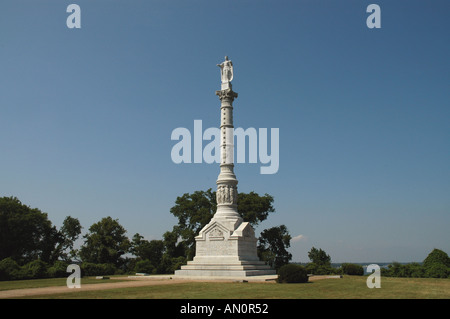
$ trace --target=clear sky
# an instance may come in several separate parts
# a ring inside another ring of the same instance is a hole
[[[158,239],[178,221],[169,212],[177,196],[214,187],[219,171],[219,164],[174,164],[171,159],[172,131],[181,126],[193,131],[194,120],[202,120],[203,128],[218,127],[220,102],[214,91],[220,89],[219,64],[227,54],[234,63],[233,89],[240,94],[234,103],[234,127],[280,128],[279,172],[271,175],[259,175],[260,164],[236,164],[235,171],[241,192],[269,193],[273,196],[276,211],[255,230],[257,234],[265,228],[285,224],[294,239],[290,249],[294,261],[308,262],[307,253],[312,246],[324,249],[335,262],[361,262],[422,261],[434,247],[450,253],[450,80],[449,1],[313,0],[304,1],[246,0],[215,1],[211,0],[107,0],[52,0],[32,1],[2,0],[0,6],[0,196],[17,196],[24,204],[41,209],[58,228],[67,215],[80,219],[85,233],[91,225],[107,215],[117,219],[127,230],[130,238],[137,232],[147,239]],[[81,29],[68,29],[66,7],[73,2],[81,7]],[[381,29],[368,29],[366,7],[373,2],[381,7]]]

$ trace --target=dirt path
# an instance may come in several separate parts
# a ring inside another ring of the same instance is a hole
[[[127,278],[117,278],[120,279],[125,279],[128,281],[115,282],[92,284],[81,284],[81,288],[73,288],[71,289],[66,286],[45,287],[39,288],[31,288],[19,289],[0,291],[0,299],[8,298],[31,297],[29,296],[44,295],[64,293],[75,293],[81,291],[103,290],[108,289],[120,288],[137,287],[155,285],[163,285],[180,283],[184,282],[188,282],[188,280],[172,279],[138,280],[130,280]]]
[[[198,280],[190,279],[172,279],[172,276],[164,275],[158,275],[150,277],[145,277],[134,276],[126,277],[117,277],[116,280],[124,280],[126,281],[89,284],[81,284],[81,288],[69,288],[66,286],[60,286],[36,288],[29,288],[9,290],[0,291],[0,299],[9,298],[18,298],[35,296],[40,295],[46,295],[64,293],[76,293],[80,291],[85,291],[102,290],[119,288],[140,287],[145,286],[174,284],[181,283],[198,281],[221,282],[235,281],[237,279],[217,279],[213,280],[197,279]]]
[[[29,288],[9,290],[0,291],[0,299],[11,298],[21,298],[42,295],[46,295],[64,293],[76,293],[80,291],[87,291],[102,290],[120,288],[139,287],[157,285],[164,285],[198,281],[199,280],[177,279],[172,279],[168,276],[156,276],[152,278],[138,277],[118,277],[117,280],[124,280],[126,281],[89,284],[81,284],[81,288],[69,288],[66,286],[60,286],[36,288]],[[310,277],[310,281],[333,278],[338,278],[341,276],[313,276]],[[222,280],[200,280],[201,281],[219,282],[220,281],[230,281],[230,279],[224,279]]]

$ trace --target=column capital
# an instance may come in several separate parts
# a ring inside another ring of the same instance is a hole
[[[238,97],[238,93],[235,92],[230,89],[223,89],[225,90],[220,90],[215,92],[216,95],[218,95],[220,100],[228,100],[232,101],[236,98]]]

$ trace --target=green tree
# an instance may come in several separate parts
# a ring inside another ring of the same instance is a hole
[[[61,235],[48,219],[47,214],[42,212],[36,208],[31,208],[23,204],[15,197],[2,197],[0,200],[0,260],[9,257],[15,260],[20,264],[24,264],[33,260],[40,259],[45,262],[53,262],[59,257],[55,250],[56,246],[61,243],[63,239]]]
[[[178,227],[174,225],[173,231],[168,231],[163,234],[164,254],[170,257],[176,257],[185,256],[186,249],[183,241],[178,241],[179,237]]]
[[[290,243],[291,237],[285,225],[280,225],[280,226],[267,229],[262,231],[260,237],[259,237],[258,254],[260,258],[268,263],[272,268],[278,269],[282,266],[289,263],[292,258],[292,254],[291,254],[285,249],[290,247]]]
[[[189,252],[190,250],[185,248],[185,242],[177,240],[180,238],[178,230],[178,226],[174,226],[172,231],[168,231],[163,234],[163,253],[161,263],[158,265],[157,270],[158,273],[172,273],[176,270],[187,261],[186,252]]]
[[[128,252],[130,245],[129,239],[125,236],[126,230],[119,223],[117,219],[115,220],[110,217],[106,217],[95,223],[89,228],[89,233],[84,236],[85,241],[80,250],[80,256],[83,262],[102,264],[112,264],[119,268],[124,261],[121,256]]]
[[[326,252],[321,249],[317,249],[313,246],[312,248],[308,254],[308,256],[312,263],[313,263],[319,266],[331,266],[331,258],[330,256],[326,254]]]
[[[78,219],[68,216],[64,220],[62,226],[59,231],[60,235],[62,239],[56,249],[57,254],[59,258],[67,262],[71,262],[78,254],[78,250],[74,249],[74,243],[78,238],[81,233],[82,227]]]
[[[150,262],[153,266],[153,268],[157,269],[161,263],[164,250],[164,242],[161,240],[153,240],[149,241],[142,238],[144,237],[136,233],[133,237],[131,244],[130,252],[141,260],[147,260],[146,265]],[[142,266],[145,263],[141,263]]]
[[[249,222],[254,228],[261,222],[267,219],[269,213],[275,212],[273,205],[274,200],[272,196],[268,194],[261,196],[254,192],[247,193],[239,193],[237,202],[238,208],[238,212],[245,222]]]
[[[436,264],[441,264],[445,266],[446,267],[450,267],[450,257],[444,251],[437,249],[433,249],[425,259],[423,262],[423,267],[428,268]]]
[[[186,193],[176,199],[175,204],[169,211],[178,219],[178,225],[174,226],[172,233],[173,233],[172,237],[180,238],[184,243],[185,250],[185,255],[192,259],[195,253],[195,237],[200,231],[210,220],[215,213],[217,204],[216,205],[215,193],[209,189],[206,191],[196,191],[191,194]]]

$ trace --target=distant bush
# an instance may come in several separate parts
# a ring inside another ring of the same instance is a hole
[[[426,277],[431,278],[448,278],[450,275],[450,268],[445,266],[444,264],[439,263],[435,263],[425,268],[425,273]]]
[[[48,273],[47,270],[48,266],[46,263],[41,260],[35,260],[28,263],[23,267],[25,271],[26,277],[30,279],[39,279],[48,277]]]
[[[156,273],[156,270],[150,260],[146,259],[135,262],[136,263],[135,270],[136,273],[147,273],[149,274]]]
[[[404,277],[427,278],[450,278],[450,259],[448,255],[443,251],[438,249],[433,249],[424,260],[422,265],[418,263],[401,264],[397,262],[388,265],[388,269],[382,269],[381,273],[383,276],[396,277]]]
[[[158,273],[163,273],[172,274],[183,265],[184,265],[188,262],[187,261],[186,257],[181,256],[177,257],[171,257],[167,255],[163,255],[162,260],[160,265],[158,265],[157,272]]]
[[[409,275],[413,272],[412,271],[409,264],[401,264],[397,262],[393,262],[393,263],[388,265],[386,270],[385,268],[381,270],[381,275],[389,277],[412,277]]]
[[[402,277],[425,278],[450,278],[450,267],[447,267],[445,264],[435,260],[433,264],[429,259],[426,265],[427,266],[417,263],[401,264],[397,262],[388,265],[388,269],[382,268],[381,271],[381,275],[388,277]]]
[[[421,278],[427,277],[426,276],[425,268],[420,264],[418,263],[411,263],[411,264],[403,265],[408,267],[407,268],[405,271],[406,274],[407,272],[408,277]]]
[[[66,277],[70,275],[71,274],[67,272],[67,268],[68,264],[62,261],[56,261],[52,266],[48,268],[48,276],[53,278],[57,278]]]
[[[22,279],[24,276],[23,272],[21,268],[17,263],[16,261],[9,257],[0,261],[0,281],[13,280]]]
[[[304,283],[308,281],[308,277],[306,268],[302,266],[293,264],[289,264],[282,266],[278,271],[278,282],[281,283]]]
[[[316,263],[311,262],[306,265],[306,270],[308,274],[319,275],[331,275],[340,274],[340,270],[331,266],[332,265],[320,265]]]
[[[57,261],[51,266],[41,260],[35,260],[28,263],[22,266],[19,265],[16,261],[11,258],[7,258],[0,261],[0,280],[13,280],[36,279],[46,278],[53,277],[65,277],[70,274],[66,273],[67,264],[61,261]]]
[[[81,264],[81,275],[84,276],[95,276],[112,275],[115,273],[116,269],[114,265],[112,264],[98,264],[85,262]]]
[[[342,270],[343,274],[352,275],[356,275],[360,276],[364,275],[364,268],[360,265],[349,263],[343,263],[341,267],[342,267]]]

